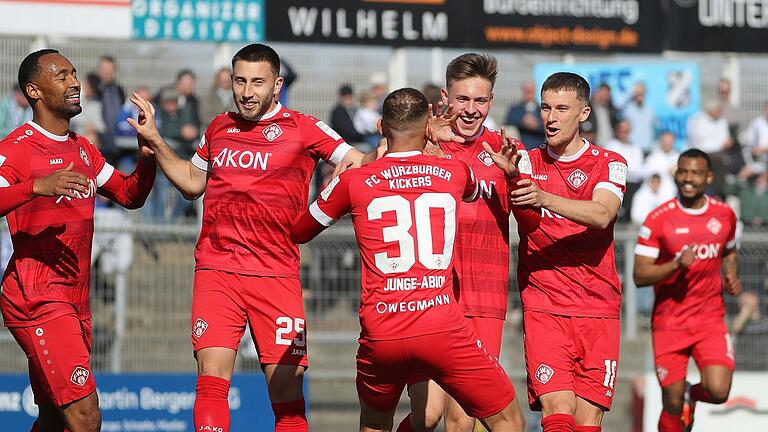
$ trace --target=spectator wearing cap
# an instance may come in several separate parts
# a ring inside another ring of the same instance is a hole
[[[331,128],[335,130],[346,142],[351,143],[363,142],[363,136],[355,129],[353,120],[357,109],[355,105],[354,95],[352,87],[348,84],[343,84],[338,91],[338,99],[337,103],[333,108],[330,115],[331,119],[330,122]]]
[[[19,126],[28,121],[32,120],[32,110],[26,98],[20,89],[18,83],[14,83],[11,93],[0,100],[0,139],[2,139]]]

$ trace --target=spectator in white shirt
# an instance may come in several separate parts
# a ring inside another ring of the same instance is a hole
[[[675,188],[670,189],[663,187],[661,177],[654,173],[646,180],[633,196],[631,206],[631,221],[638,225],[642,225],[649,213],[663,203],[675,197]]]
[[[751,122],[746,135],[746,143],[744,155],[747,165],[742,173],[742,178],[748,178],[765,172],[768,167],[768,101],[764,106],[764,113]]]
[[[631,98],[624,106],[622,114],[624,119],[629,121],[632,126],[632,131],[630,137],[631,142],[640,147],[645,155],[651,152],[654,139],[656,123],[656,117],[653,109],[646,102],[646,94],[647,90],[645,84],[641,83],[635,84]]]
[[[645,180],[649,179],[653,174],[658,174],[661,179],[662,187],[668,187],[675,188],[674,181],[674,173],[677,167],[677,162],[679,154],[674,148],[676,140],[675,134],[669,131],[665,131],[660,135],[658,145],[651,154],[646,157],[643,172]]]
[[[643,180],[644,164],[644,157],[643,150],[631,140],[631,133],[632,127],[627,120],[622,120],[616,125],[615,132],[615,138],[609,141],[605,146],[606,149],[613,151],[621,155],[627,161],[628,167],[627,180],[626,189],[623,202],[628,205],[627,208],[623,207],[619,210],[618,219],[621,222],[628,222],[630,218],[630,214],[632,197],[641,185]]]

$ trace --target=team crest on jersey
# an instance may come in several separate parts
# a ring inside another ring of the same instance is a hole
[[[89,158],[88,157],[86,153],[82,147],[80,147],[79,152],[80,156],[84,163],[88,166],[90,166]]]
[[[489,153],[485,150],[482,151],[482,152],[477,155],[478,159],[486,166],[489,167],[493,165],[493,161]]]
[[[581,169],[577,169],[568,176],[567,180],[570,185],[577,189],[585,183],[588,177]]]
[[[281,136],[283,132],[281,128],[277,124],[273,123],[268,126],[262,130],[262,133],[267,140],[271,142]]]
[[[710,232],[714,235],[718,234],[721,230],[722,228],[722,224],[717,219],[713,217],[707,222],[706,227]]]
[[[202,336],[208,327],[208,323],[201,318],[198,318],[195,322],[193,328],[193,335],[198,338]]]
[[[554,370],[547,365],[542,363],[536,371],[535,376],[537,380],[543,384],[545,384],[551,379],[554,374]]]
[[[90,372],[86,368],[78,366],[74,370],[70,378],[71,382],[81,387],[85,385],[88,379]]]
[[[656,368],[656,370],[657,376],[660,381],[664,381],[664,380],[668,375],[668,370],[665,368],[660,366]]]

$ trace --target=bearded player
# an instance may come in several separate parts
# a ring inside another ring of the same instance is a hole
[[[251,44],[238,51],[233,58],[232,90],[237,112],[222,113],[212,121],[191,160],[181,160],[161,138],[153,121],[138,129],[157,155],[159,165],[170,181],[188,198],[196,198],[205,192],[202,228],[195,252],[196,261],[191,322],[193,347],[198,366],[197,394],[194,410],[195,430],[229,431],[229,410],[227,398],[239,342],[248,322],[265,376],[275,418],[275,431],[280,432],[308,431],[303,390],[303,375],[308,363],[304,313],[299,276],[299,250],[289,239],[290,224],[306,205],[310,178],[319,158],[334,164],[361,164],[363,155],[343,141],[335,131],[318,119],[283,107],[277,100],[284,79],[279,76],[280,58],[272,48],[261,44]],[[147,110],[153,110],[148,102],[144,101]]]
[[[55,50],[46,49],[30,53],[21,63],[18,76],[19,86],[33,110],[33,120],[22,125],[0,142],[0,217],[7,215],[14,251],[2,280],[2,295],[0,302],[4,323],[28,358],[30,383],[39,412],[31,431],[60,432],[66,429],[72,432],[96,432],[102,427],[95,382],[91,369],[92,328],[89,298],[94,205],[96,193],[111,199],[124,207],[134,209],[143,205],[153,185],[156,169],[154,157],[150,149],[142,145],[136,169],[129,177],[107,163],[98,149],[83,137],[69,130],[70,119],[81,112],[80,97],[81,89],[76,70],[70,61]]]
[[[724,320],[725,311],[722,294],[723,288],[729,295],[739,295],[742,289],[737,270],[738,262],[735,235],[737,218],[730,206],[704,194],[713,177],[710,159],[706,153],[696,149],[689,149],[679,156],[677,169],[674,176],[679,197],[662,204],[650,213],[640,230],[635,251],[634,280],[638,286],[654,285],[655,303],[652,316],[652,332],[656,371],[662,391],[662,410],[658,425],[659,432],[691,431],[696,401],[718,404],[728,400],[735,365],[734,352]],[[686,384],[687,365],[692,355],[700,371],[701,382],[692,386]]]

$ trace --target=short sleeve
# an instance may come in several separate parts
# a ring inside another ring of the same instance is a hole
[[[738,240],[736,235],[737,229],[737,219],[734,211],[728,206],[728,216],[729,230],[725,248],[725,250],[730,250],[738,247]]]
[[[210,145],[208,144],[210,140],[209,134],[211,130],[210,126],[200,139],[194,154],[191,159],[191,162],[194,166],[203,171],[209,171],[210,151]]]
[[[653,211],[646,219],[642,226],[640,227],[634,254],[655,259],[659,257],[660,253],[661,237],[661,228],[659,222],[658,224],[659,218]]]
[[[463,202],[470,202],[474,201],[477,197],[479,192],[479,184],[476,179],[474,173],[470,167],[462,162],[462,166],[465,172],[466,176],[466,183],[463,191],[462,198]]]
[[[352,148],[337,132],[324,122],[313,117],[297,114],[297,120],[304,146],[312,157],[316,159],[322,159],[333,164],[338,164]]]
[[[628,167],[625,159],[616,153],[611,152],[608,157],[604,158],[601,162],[605,164],[602,169],[597,182],[593,190],[604,189],[614,193],[622,202],[626,190],[626,186]]]
[[[115,169],[111,164],[107,163],[100,151],[95,146],[82,136],[78,136],[78,140],[81,140],[85,142],[85,146],[90,157],[90,161],[96,174],[96,183],[97,187],[103,186],[111,177],[115,171]]]
[[[316,201],[311,204],[309,209],[310,213],[317,222],[325,226],[330,226],[337,220],[350,211],[351,203],[349,193],[349,186],[350,176],[344,173],[334,178],[321,192]]]

